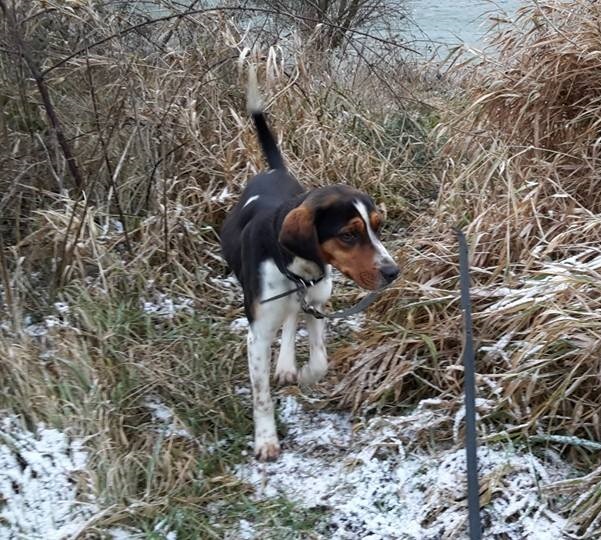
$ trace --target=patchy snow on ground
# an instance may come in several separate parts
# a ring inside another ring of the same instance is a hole
[[[239,527],[238,536],[239,540],[253,540],[256,536],[256,531],[253,525],[248,521],[242,518],[239,522]]]
[[[193,438],[187,429],[177,426],[177,421],[172,410],[162,402],[158,396],[149,396],[144,400],[144,404],[151,414],[154,426],[154,430],[165,437],[179,437],[189,439]]]
[[[232,198],[234,194],[230,192],[227,186],[223,188],[223,189],[219,194],[211,197],[211,202],[223,203],[227,201]]]
[[[39,425],[33,432],[26,430],[16,418],[9,416],[0,420],[0,539],[56,540],[67,538],[78,531],[97,509],[91,498],[79,493],[78,489],[89,482],[85,469],[87,454],[79,441],[69,439],[65,433]],[[76,476],[81,477],[78,484]]]
[[[56,302],[53,304],[54,312],[35,322],[31,314],[24,314],[21,324],[23,333],[34,338],[40,338],[47,335],[56,329],[65,328],[74,329],[69,320],[70,307],[67,303],[61,302]],[[4,331],[8,334],[12,334],[12,328],[8,321],[0,321],[0,330]],[[0,300],[0,307],[3,305]]]
[[[366,319],[365,314],[357,314],[344,319],[334,319],[327,321],[327,333],[333,335],[344,335],[361,330],[364,326]],[[242,334],[248,330],[248,320],[244,317],[240,317],[235,319],[231,322],[229,327],[231,332]],[[297,343],[307,339],[308,333],[306,329],[301,323],[296,335],[295,339]],[[301,313],[301,320],[303,316]]]
[[[155,291],[154,296],[152,300],[140,299],[143,311],[148,314],[168,319],[172,319],[180,312],[188,314],[192,314],[193,310],[192,306],[193,302],[190,298],[178,297],[173,298],[166,294]]]
[[[153,528],[153,532],[150,536],[146,533],[137,529],[122,527],[113,527],[105,531],[110,536],[111,540],[144,540],[150,538],[164,540],[177,540],[177,533],[169,530],[165,522],[160,520]]]
[[[229,327],[231,332],[236,333],[245,333],[248,329],[248,325],[249,327],[248,321],[246,317],[240,317],[235,319],[231,322]]]
[[[239,283],[237,279],[234,275],[230,275],[226,277],[218,276],[220,277],[210,277],[208,281],[216,287],[221,289],[234,290],[239,291],[241,295],[242,290]]]
[[[94,498],[87,466],[88,455],[80,441],[72,439],[59,430],[39,425],[31,432],[13,415],[0,419],[0,540],[63,540],[79,538],[95,515],[100,512]],[[140,540],[149,536],[139,530],[123,527],[112,527],[104,531],[115,540]],[[166,540],[177,540],[175,532],[169,530],[166,523],[160,522],[153,527],[157,536]],[[162,409],[160,419],[165,422],[171,419]]]
[[[328,320],[328,322],[333,331],[339,333],[343,333],[348,331],[355,332],[362,330],[365,326],[367,319],[365,313],[358,313],[348,317]]]
[[[251,461],[236,468],[235,475],[255,487],[255,499],[262,500],[282,495],[305,508],[325,508],[329,510],[319,530],[322,537],[334,540],[368,539],[373,540],[404,539],[408,540],[465,539],[467,514],[465,484],[465,449],[450,449],[431,454],[406,451],[408,440],[402,431],[412,424],[411,417],[378,417],[366,424],[352,426],[349,414],[306,410],[294,397],[286,396],[279,407],[279,417],[288,430],[283,440],[283,453],[276,462],[263,464]],[[550,463],[545,463],[533,455],[500,446],[479,448],[480,482],[484,504],[482,513],[486,538],[516,540],[557,540],[566,526],[565,520],[550,509],[541,491],[542,486],[566,477],[571,470],[557,459]],[[244,523],[244,538],[261,538],[258,524]],[[424,422],[428,407],[416,409],[416,422]]]

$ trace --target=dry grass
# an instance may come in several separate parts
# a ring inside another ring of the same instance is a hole
[[[345,375],[335,389],[344,405],[414,404],[423,397],[443,398],[448,421],[438,423],[437,440],[445,433],[452,440],[454,421],[462,406],[462,323],[458,292],[457,244],[451,228],[458,223],[466,229],[471,246],[474,321],[477,351],[478,393],[483,400],[481,434],[484,441],[512,438],[530,444],[563,440],[562,449],[585,468],[598,465],[598,454],[585,450],[588,441],[601,441],[599,389],[601,368],[601,248],[601,222],[598,215],[598,124],[601,117],[599,5],[583,1],[534,2],[521,10],[514,24],[498,27],[494,40],[500,50],[500,58],[481,58],[475,76],[466,83],[466,107],[439,127],[446,139],[447,163],[443,173],[441,191],[433,213],[416,220],[399,255],[404,261],[404,280],[374,308],[382,323],[375,333],[371,328],[362,337],[371,351],[350,364],[346,349],[336,353]],[[580,496],[570,511],[585,538],[600,534],[598,471],[580,481],[565,483]]]
[[[218,227],[246,179],[264,166],[244,106],[244,85],[238,62],[256,37],[257,60],[270,102],[270,116],[278,134],[285,134],[285,153],[291,168],[308,186],[344,181],[365,189],[382,201],[397,226],[409,222],[425,195],[433,192],[431,171],[420,167],[430,152],[419,113],[392,107],[398,96],[388,94],[375,106],[367,89],[370,67],[360,60],[353,79],[312,55],[310,48],[291,40],[281,48],[265,46],[260,36],[245,36],[226,12],[205,12],[124,31],[147,20],[141,12],[93,2],[65,3],[38,1],[17,3],[18,36],[5,15],[0,18],[0,130],[6,142],[0,149],[0,239],[2,248],[0,302],[8,308],[0,333],[1,411],[18,414],[28,423],[45,422],[84,438],[91,452],[92,488],[103,510],[86,527],[90,535],[113,525],[128,524],[150,532],[163,519],[182,538],[219,537],[236,516],[221,515],[216,525],[211,502],[229,500],[232,508],[250,505],[239,482],[229,477],[230,466],[243,458],[251,428],[249,405],[234,390],[247,382],[242,339],[228,330],[232,318],[241,315],[240,298],[216,279],[226,272],[218,251]],[[157,398],[172,412],[177,426],[186,429],[192,437],[158,432],[146,401]],[[168,318],[142,310],[142,301],[155,301],[162,292],[194,307]],[[33,61],[58,122],[51,129],[40,91],[19,51]],[[32,335],[32,321],[44,325],[50,315],[60,322],[41,336]],[[300,527],[287,501],[270,505]],[[72,157],[70,165],[57,135],[59,128]],[[55,300],[70,306],[68,313],[57,313]]]
[[[93,3],[17,2],[24,44],[40,71],[73,158],[70,168],[40,102],[40,88],[34,84],[4,17],[0,47],[0,131],[7,142],[0,150],[1,294],[13,328],[0,330],[0,369],[4,390],[0,408],[21,414],[29,423],[41,420],[84,436],[93,452],[94,489],[109,512],[90,523],[90,531],[121,522],[149,528],[165,515],[184,539],[191,530],[215,537],[222,533],[211,521],[210,504],[218,497],[245,504],[227,469],[239,459],[250,431],[249,407],[233,390],[246,379],[241,340],[229,332],[229,321],[240,314],[239,297],[212,279],[226,272],[218,253],[218,227],[245,180],[264,165],[244,111],[239,62],[256,39],[257,60],[269,100],[269,112],[292,170],[307,185],[345,182],[366,190],[385,206],[391,230],[411,226],[402,250],[403,280],[373,308],[378,317],[360,337],[361,357],[357,359],[357,343],[336,350],[334,397],[342,406],[414,406],[421,398],[440,398],[433,425],[420,436],[457,439],[462,397],[462,327],[457,285],[457,247],[451,226],[464,225],[471,243],[482,439],[510,439],[532,445],[551,444],[593,473],[549,488],[575,495],[576,504],[565,509],[588,537],[599,531],[598,457],[586,449],[586,441],[601,440],[599,385],[601,337],[601,232],[597,198],[598,46],[598,6],[585,0],[532,5],[521,11],[514,27],[499,30],[500,60],[483,60],[464,85],[466,104],[458,111],[455,102],[437,133],[446,146],[441,153],[427,134],[438,118],[425,79],[407,77],[407,65],[382,54],[375,73],[369,48],[341,63],[312,53],[310,43],[284,39],[272,48],[258,35],[244,35],[226,12],[207,12],[133,28],[146,20],[142,14]],[[159,396],[194,439],[171,435],[157,439],[145,399]],[[196,316],[180,313],[168,319],[142,311],[140,302],[163,293],[192,302]],[[23,317],[45,318],[59,299],[71,306],[64,323],[42,338],[28,336]],[[214,445],[225,439],[227,445],[215,453]],[[440,187],[435,203],[426,204]]]

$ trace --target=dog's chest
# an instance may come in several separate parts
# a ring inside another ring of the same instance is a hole
[[[288,292],[294,290],[297,286],[294,282],[281,273],[274,261],[270,259],[265,261],[261,264],[260,275],[260,283],[259,300],[262,301]],[[332,285],[329,265],[325,270],[325,277],[315,285],[309,288],[306,293],[306,300],[311,304],[318,306],[322,306],[329,299],[332,289]],[[289,309],[300,309],[300,302],[296,293],[292,293],[279,299],[266,302],[263,306],[269,309],[272,308],[276,310],[280,307],[286,307]],[[289,268],[292,272],[311,275],[307,270],[312,263],[295,257],[295,259]]]

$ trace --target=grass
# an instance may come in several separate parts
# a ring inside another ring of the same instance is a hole
[[[471,246],[475,332],[478,349],[478,392],[492,406],[481,412],[482,437],[542,448],[552,446],[587,473],[578,481],[567,480],[548,489],[572,494],[576,503],[564,509],[583,535],[598,532],[599,458],[581,446],[556,442],[565,434],[592,441],[600,440],[598,391],[600,318],[597,132],[598,116],[598,8],[587,1],[528,3],[513,25],[498,28],[499,59],[457,69],[462,88],[432,90],[428,75],[387,54],[365,51],[338,63],[304,43],[273,42],[267,33],[258,33],[252,58],[245,46],[250,42],[234,19],[218,12],[156,22],[132,31],[145,15],[91,2],[48,7],[45,2],[20,3],[13,14],[23,22],[17,36],[3,11],[0,50],[0,130],[7,142],[0,150],[0,301],[6,309],[6,329],[0,330],[1,410],[20,415],[29,425],[42,421],[84,438],[91,454],[92,490],[106,511],[89,524],[90,534],[114,525],[135,526],[153,537],[174,529],[180,538],[221,537],[242,518],[259,525],[266,538],[308,538],[323,514],[304,511],[285,499],[256,504],[230,471],[243,460],[252,428],[249,403],[236,389],[247,384],[244,340],[230,330],[230,320],[241,316],[239,294],[216,279],[227,272],[218,250],[218,228],[246,179],[264,165],[245,110],[240,63],[256,61],[266,91],[270,118],[282,142],[290,169],[308,186],[347,182],[371,194],[389,216],[385,239],[397,247],[403,279],[372,308],[378,319],[355,339],[348,337],[331,343],[334,372],[317,393],[331,406],[371,412],[411,411],[423,398],[439,398],[446,404],[437,414],[437,442],[453,444],[456,416],[462,404],[462,327],[457,284],[457,250],[452,226],[465,227]],[[47,91],[73,158],[70,164],[50,125],[39,84]],[[160,400],[177,428],[186,429],[192,437],[162,432],[147,400]],[[166,297],[180,305],[169,317],[143,310],[143,301],[161,303]],[[43,336],[29,336],[25,317],[43,324],[51,315],[58,323]],[[29,53],[45,76],[35,85],[22,53]],[[356,289],[344,288],[333,301],[336,308],[354,301]],[[57,311],[58,300],[69,307],[68,314]],[[68,51],[85,50],[64,62]],[[415,444],[433,444],[426,435]]]
[[[135,501],[148,505],[149,497],[155,501],[146,511],[152,515],[165,505],[164,497],[169,494],[177,499],[183,494],[182,508],[216,496],[202,496],[208,491],[203,477],[221,476],[246,445],[251,426],[248,409],[235,394],[233,385],[246,381],[239,339],[206,318],[180,316],[173,320],[163,320],[141,311],[136,291],[129,291],[130,297],[91,297],[87,291],[72,287],[64,296],[68,299],[73,319],[79,321],[75,329],[61,329],[43,344],[30,343],[31,350],[17,358],[5,383],[11,394],[3,396],[0,407],[22,415],[32,422],[42,421],[64,429],[77,429],[83,437],[89,437],[96,488],[101,500],[110,507],[127,507]],[[156,437],[154,424],[144,400],[149,396],[157,396],[173,413],[177,423],[189,431],[191,438]],[[216,454],[209,451],[210,446],[225,440],[228,448]],[[32,362],[31,358],[43,352],[44,362]]]

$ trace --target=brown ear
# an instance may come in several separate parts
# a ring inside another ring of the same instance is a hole
[[[317,236],[314,224],[314,210],[302,205],[288,212],[282,224],[279,235],[279,241],[281,245],[294,254],[303,258],[314,261],[320,261],[319,248]]]

